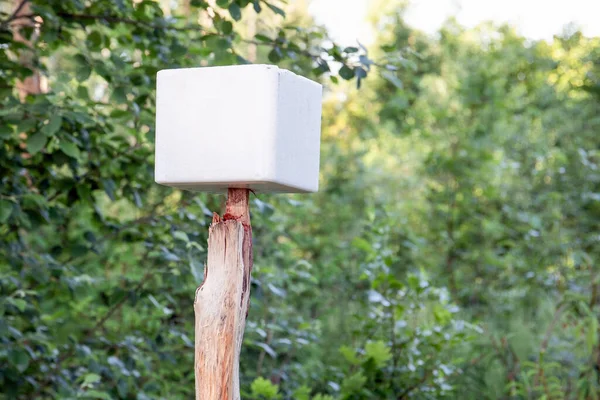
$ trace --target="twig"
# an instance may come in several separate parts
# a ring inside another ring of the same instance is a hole
[[[416,389],[424,383],[431,376],[432,372],[433,371],[426,371],[421,379],[414,384],[405,389],[397,398],[397,400],[401,400],[407,398],[407,397],[412,391]]]
[[[543,369],[541,363],[543,355],[546,352],[550,338],[555,327],[558,321],[564,310],[567,306],[567,303],[563,303],[556,311],[550,324],[547,329],[545,333],[544,338],[541,344],[539,352],[540,358],[538,362],[538,373],[535,378],[534,383],[534,387],[538,385],[540,381],[543,377]]]
[[[6,20],[1,23],[1,26],[5,26],[11,22],[18,18],[23,18],[24,16],[17,15],[22,11],[22,10],[29,0],[22,0],[12,13]]]
[[[84,20],[91,20],[104,21],[112,23],[122,23],[131,25],[142,28],[153,29],[169,29],[179,31],[206,31],[201,25],[188,25],[181,27],[174,26],[167,23],[164,25],[158,25],[147,22],[134,20],[129,18],[125,18],[113,15],[91,14],[77,14],[62,12],[58,12],[57,15],[63,18],[77,20],[77,19]],[[213,32],[214,33],[218,35],[218,33]]]

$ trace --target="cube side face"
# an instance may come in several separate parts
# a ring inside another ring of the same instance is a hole
[[[322,85],[284,70],[280,70],[279,79],[279,91],[278,96],[276,154],[275,160],[276,180],[281,183],[296,188],[296,192],[314,192],[318,190],[320,154],[320,143],[322,96]]]
[[[230,187],[246,187],[270,192],[268,184],[273,180],[274,171],[278,82],[278,68],[264,65],[245,66],[214,67],[164,70],[159,72],[157,80],[155,179],[158,183],[189,190],[222,191]]]

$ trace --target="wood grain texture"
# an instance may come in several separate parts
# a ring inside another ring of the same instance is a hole
[[[208,256],[203,284],[197,289],[194,305],[195,313],[195,366],[196,400],[240,400],[239,385],[239,359],[249,302],[250,274],[252,266],[252,236],[248,204],[249,200],[249,191],[245,189],[229,189],[226,211],[222,219],[216,213],[209,229]]]

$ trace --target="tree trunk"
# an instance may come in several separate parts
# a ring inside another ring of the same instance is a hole
[[[225,215],[221,218],[215,213],[209,230],[208,247],[208,257],[202,285],[197,289],[194,306],[195,312],[195,370],[196,400],[239,400],[239,358],[249,303],[250,279],[252,264],[252,236],[249,211],[249,189],[229,189]]]
[[[41,74],[36,70],[32,68],[34,55],[33,48],[36,40],[39,34],[40,21],[36,21],[34,17],[28,17],[31,13],[29,0],[15,0],[13,13],[11,16],[11,26],[14,40],[25,44],[32,50],[26,51],[22,51],[19,56],[20,63],[24,66],[33,69],[33,74],[22,81],[17,82],[17,88],[22,102],[28,95],[33,95],[45,92],[45,86]],[[34,27],[35,30],[31,37],[28,38],[21,35],[22,29],[28,27]]]

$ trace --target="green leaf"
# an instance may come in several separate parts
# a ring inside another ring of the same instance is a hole
[[[349,396],[354,394],[359,393],[366,383],[368,379],[363,375],[362,370],[350,376],[345,378],[341,386],[341,392],[342,396]]]
[[[33,155],[37,153],[44,148],[46,144],[48,139],[43,132],[39,132],[30,136],[27,140],[26,147],[28,152]]]
[[[255,39],[262,42],[269,43],[273,42],[273,40],[267,36],[266,36],[262,34],[257,34],[256,36],[255,34]]]
[[[251,391],[253,398],[263,398],[269,400],[279,399],[278,386],[274,385],[271,381],[261,377],[258,377],[252,382],[251,387]]]
[[[100,375],[93,373],[89,373],[84,376],[83,384],[88,385],[96,383],[100,381],[101,379]]]
[[[4,139],[8,139],[13,133],[14,131],[12,127],[8,125],[2,125],[4,126],[0,126],[0,138]],[[24,130],[20,130],[20,132],[24,132]]]
[[[83,60],[79,62],[77,66],[75,71],[75,75],[76,79],[80,82],[87,80],[90,76],[92,70],[90,65],[84,57]]]
[[[217,0],[216,3],[216,5],[222,8],[227,8],[230,2],[230,0]]]
[[[28,367],[30,362],[30,358],[26,350],[20,348],[16,348],[9,351],[8,355],[8,359],[9,363],[15,367],[21,373],[25,371]]]
[[[191,257],[189,257],[189,261],[190,271],[195,280],[196,284],[200,284],[204,279],[204,269],[201,263],[199,262],[194,261]]]
[[[180,231],[175,231],[173,235],[175,239],[181,240],[182,241],[186,243],[190,242],[189,241],[188,235],[184,232]]]
[[[80,152],[77,146],[73,143],[65,140],[61,140],[59,146],[62,152],[71,157],[77,159],[79,159],[80,155]]]
[[[87,87],[83,85],[79,85],[77,89],[77,96],[82,100],[89,100],[89,92]]]
[[[103,38],[101,33],[97,31],[93,31],[87,36],[87,40],[91,46],[92,47],[96,49],[99,49],[103,42]]]
[[[355,73],[354,69],[352,69],[345,65],[344,65],[340,68],[339,73],[339,74],[343,79],[348,80],[354,78],[355,74]]]
[[[441,325],[445,325],[446,324],[452,319],[452,315],[451,312],[440,304],[435,304],[433,308],[433,314],[437,323]]]
[[[360,63],[366,66],[369,66],[373,64],[373,61],[366,56],[365,55],[361,55],[359,58]]]
[[[95,399],[112,400],[112,398],[107,392],[103,392],[95,390],[88,390],[83,393],[82,397],[84,398]]]
[[[13,203],[10,201],[1,199],[0,202],[0,223],[6,223],[10,217],[12,213],[13,209]]]
[[[282,9],[269,3],[265,2],[265,3],[272,11],[281,16],[284,17],[286,16],[285,11]]]
[[[415,291],[418,291],[420,287],[420,278],[417,276],[413,274],[411,274],[407,277],[407,281],[410,288]]]
[[[51,136],[58,132],[60,129],[62,125],[62,117],[58,115],[53,115],[50,119],[48,123],[42,127],[40,131],[46,135],[47,136]]]
[[[589,322],[586,334],[586,344],[588,348],[588,352],[591,354],[597,343],[598,339],[598,334],[599,334],[598,330],[599,326],[597,318],[595,315],[589,315]]]
[[[358,67],[355,69],[357,80],[357,89],[360,89],[362,79],[366,77],[367,76],[367,72],[365,69]]]
[[[333,397],[329,395],[321,394],[316,394],[318,395],[314,396],[312,400],[334,400],[334,397]]]
[[[343,51],[346,53],[355,53],[359,51],[360,50],[356,47],[346,47]]]
[[[116,102],[122,104],[127,102],[127,100],[126,91],[124,87],[117,87],[113,90],[112,95],[112,99]]]
[[[231,16],[235,21],[239,21],[241,18],[241,10],[238,4],[236,3],[231,3],[228,8],[229,12]]]
[[[9,298],[8,301],[13,305],[21,312],[25,311],[26,307],[27,307],[27,303],[24,299],[18,298]]]
[[[355,349],[349,346],[344,345],[342,346],[341,346],[339,350],[340,352],[348,362],[352,365],[358,365],[360,362],[360,360]]]
[[[402,90],[403,88],[403,84],[401,80],[393,73],[388,71],[384,71],[383,73],[382,71],[382,76],[388,81],[393,84],[396,88]]]
[[[231,41],[226,38],[219,38],[216,42],[216,47],[221,50],[225,50],[231,47]]]
[[[368,253],[372,253],[374,252],[371,243],[363,238],[359,237],[355,237],[352,241],[352,246]]]
[[[102,179],[102,185],[105,192],[112,201],[116,201],[115,194],[116,186],[115,182],[111,179]]]
[[[233,24],[229,21],[223,21],[221,25],[221,29],[223,33],[227,35],[231,33],[233,29]]]
[[[277,47],[275,47],[269,52],[268,57],[269,61],[270,61],[273,63],[278,63],[282,58],[281,50]]]
[[[377,368],[382,368],[392,357],[390,349],[383,341],[370,341],[365,346],[365,351],[367,358],[371,358],[374,362]]]
[[[302,385],[294,391],[293,395],[293,399],[296,400],[310,400],[311,388],[305,385]]]
[[[265,343],[261,342],[257,342],[256,344],[259,348],[260,347],[268,354],[273,358],[275,358],[277,357],[277,353],[276,352],[272,347]]]

